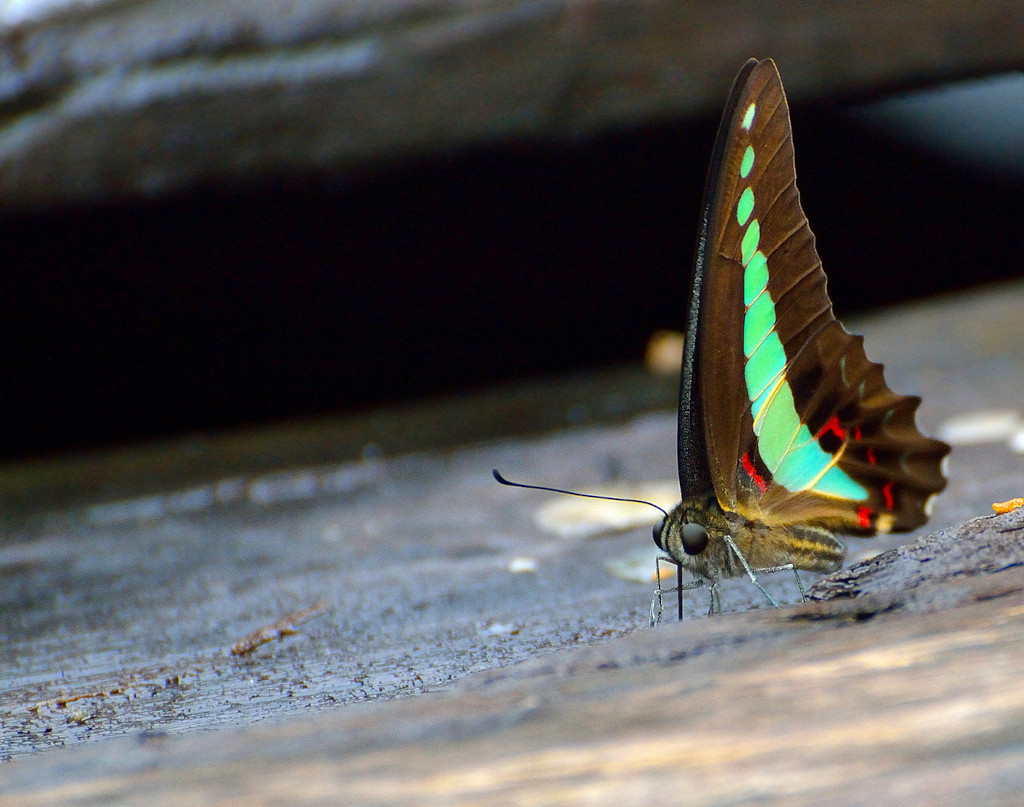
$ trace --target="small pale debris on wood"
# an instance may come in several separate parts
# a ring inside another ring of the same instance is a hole
[[[540,529],[563,538],[584,538],[612,532],[620,532],[655,523],[660,516],[655,508],[642,503],[562,496],[539,507],[534,513],[534,522]],[[620,484],[587,489],[579,492],[591,495],[647,501],[668,511],[679,502],[679,485],[672,480],[634,485]]]
[[[484,635],[490,635],[494,636],[501,635],[517,635],[521,631],[515,625],[497,622],[492,622],[485,625],[480,625],[480,633]]]
[[[993,510],[997,513],[1006,513],[1024,506],[1024,497],[1017,497],[1004,502],[993,503],[992,506]]]
[[[324,613],[328,605],[326,600],[319,600],[312,606],[308,608],[291,612],[273,623],[258,629],[246,635],[232,646],[230,651],[232,655],[244,655],[275,639],[295,634],[298,626]]]
[[[1010,440],[1024,429],[1024,424],[1018,412],[1011,410],[981,410],[972,412],[967,412],[952,416],[942,423],[937,431],[938,438],[955,446],[972,445]]]
[[[668,376],[675,376],[679,374],[682,361],[684,342],[684,335],[679,332],[667,330],[658,330],[650,338],[646,347],[644,361],[647,368],[657,375]]]
[[[535,558],[526,556],[518,556],[513,558],[508,562],[507,571],[514,574],[521,573],[536,573],[537,569],[537,562]]]
[[[67,714],[67,718],[68,722],[75,723],[79,725],[83,725],[96,715],[85,710],[73,710]]]
[[[638,547],[630,552],[607,560],[604,564],[604,569],[613,576],[624,581],[645,584],[653,583],[658,579],[654,568],[658,557],[665,554],[651,540],[642,547]]]
[[[1024,454],[1024,427],[1022,427],[1020,431],[1019,431],[1009,438],[1008,443],[1009,446],[1014,452]]]

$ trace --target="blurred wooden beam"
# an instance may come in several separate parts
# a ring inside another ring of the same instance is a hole
[[[773,56],[779,63],[792,99],[822,98],[925,83],[1024,66],[1024,5],[993,0],[972,3],[866,0],[843,3],[676,2],[425,0],[367,3],[350,0],[221,0],[172,4],[151,0],[129,3],[76,1],[62,4],[9,4],[0,17],[0,203],[8,210],[152,195],[214,183],[237,183],[273,176],[339,174],[397,159],[517,138],[571,138],[655,120],[713,113],[721,103],[734,73],[747,56]]]

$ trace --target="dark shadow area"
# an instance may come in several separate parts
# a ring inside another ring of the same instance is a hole
[[[14,459],[213,429],[339,412],[501,381],[636,360],[654,328],[682,328],[698,205],[717,120],[659,126],[570,145],[513,145],[393,166],[355,178],[306,178],[120,206],[0,219],[4,255],[3,459]],[[795,108],[793,114],[799,181],[839,316],[1016,274],[1022,188],[964,172],[865,131],[835,108]]]

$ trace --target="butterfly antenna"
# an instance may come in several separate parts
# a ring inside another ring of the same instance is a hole
[[[493,469],[492,473],[496,481],[503,485],[514,487],[557,493],[586,498],[644,504],[656,508],[667,518],[669,514],[663,508],[649,501],[629,498],[625,498],[583,493],[550,487],[533,485],[515,482],[508,480],[501,475],[497,469]]]

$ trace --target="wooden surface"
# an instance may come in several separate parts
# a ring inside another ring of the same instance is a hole
[[[1024,573],[1019,566],[1001,572],[943,582],[948,608],[909,615],[895,601],[876,611],[847,600],[673,624],[470,677],[449,692],[237,732],[179,738],[150,734],[9,765],[6,804],[246,804],[342,802],[348,804],[618,804],[680,799],[691,805],[722,805],[755,801],[806,804],[928,803],[933,804],[1011,804],[1024,797],[1024,770],[1018,752],[1024,735]],[[1024,538],[1024,512],[993,518],[989,524],[1018,543]]]
[[[798,803],[875,803],[918,792],[938,803],[1009,802],[1020,795],[1024,610],[1021,511],[975,521],[991,504],[1024,493],[1024,458],[1001,440],[954,448],[949,480],[928,528],[946,533],[872,561],[868,556],[913,535],[849,542],[851,567],[813,590],[827,601],[769,611],[749,583],[729,580],[722,591],[726,617],[705,619],[706,593],[687,596],[687,622],[646,629],[652,581],[618,576],[608,562],[651,556],[650,527],[591,539],[558,537],[537,527],[537,511],[550,497],[498,487],[489,475],[496,466],[509,476],[585,490],[601,483],[670,481],[674,473],[674,414],[666,409],[619,422],[414,453],[381,453],[327,464],[327,447],[312,466],[300,461],[316,440],[299,441],[278,471],[238,472],[238,454],[203,453],[217,442],[191,444],[195,481],[154,491],[142,463],[127,463],[130,479],[108,475],[107,497],[90,484],[74,506],[46,509],[45,477],[60,482],[60,464],[35,469],[40,502],[6,518],[0,551],[0,754],[0,788],[5,804],[261,803],[342,798],[348,803],[603,803],[685,797],[699,805],[786,798]],[[885,312],[855,324],[896,390],[925,395],[919,422],[928,433],[957,413],[1019,406],[1024,377],[1023,287],[1017,283]],[[472,406],[432,415],[476,434]],[[794,600],[791,578],[764,580],[781,599]],[[941,322],[950,338],[934,340]]]
[[[646,2],[551,0],[511,3],[494,0],[398,0],[368,4],[351,0],[215,0],[211,2],[109,2],[19,3],[5,9],[0,21],[0,203],[8,209],[159,195],[177,190],[284,176],[340,174],[405,157],[512,139],[569,138],[665,118],[715,114],[739,65],[749,56],[772,56],[780,63],[791,99],[832,98],[1024,67],[1024,7],[1001,0],[978,0],[967,9],[959,2],[859,0],[844,3]]]

